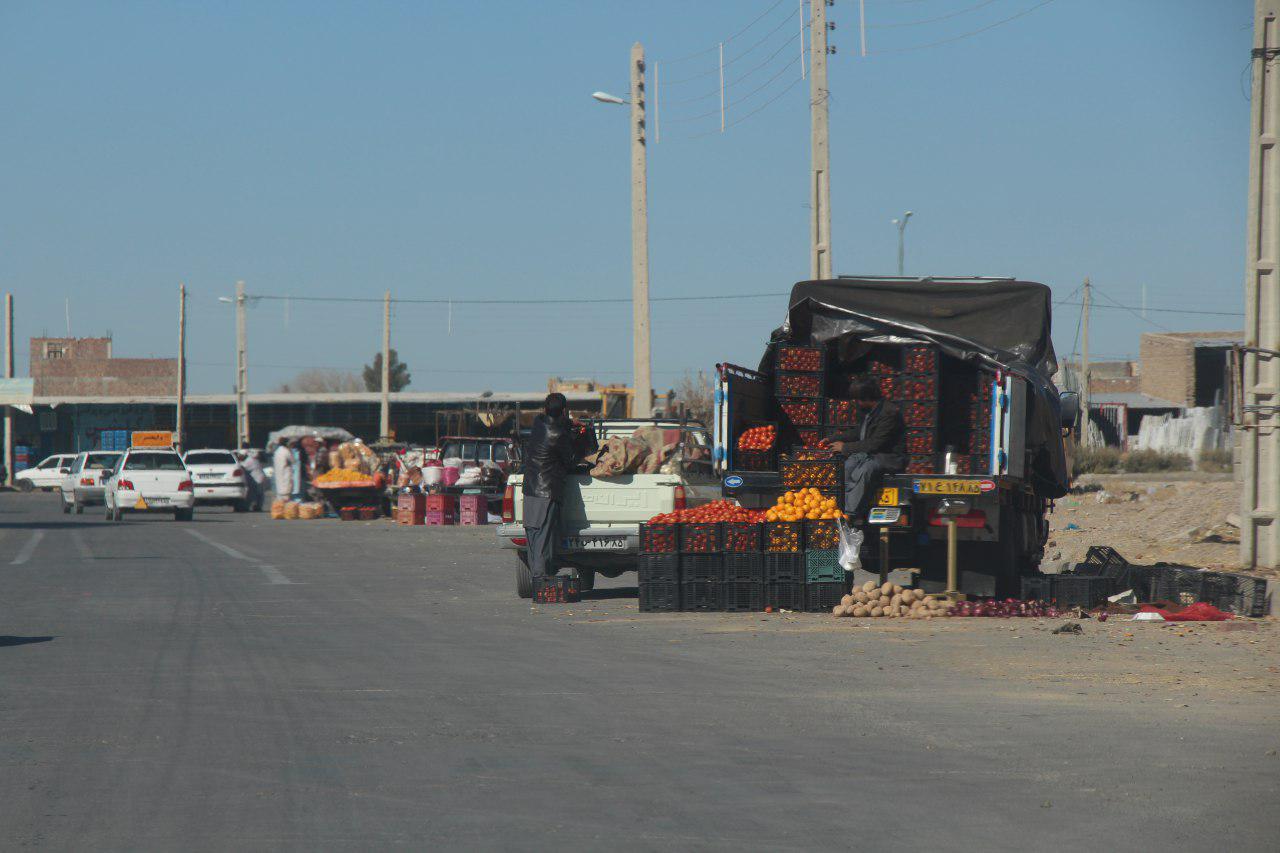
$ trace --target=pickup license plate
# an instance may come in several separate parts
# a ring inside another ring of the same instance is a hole
[[[981,493],[981,481],[974,480],[920,479],[914,482],[914,491],[919,494],[933,494],[952,495],[956,494],[969,495],[976,495]]]
[[[879,494],[877,501],[877,505],[882,507],[891,506],[897,506],[899,499],[899,492],[897,488],[881,488]]]
[[[615,537],[567,537],[561,542],[565,551],[596,551],[625,550],[628,541],[624,535]]]

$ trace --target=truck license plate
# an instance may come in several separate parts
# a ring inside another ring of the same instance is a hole
[[[976,480],[921,479],[914,481],[914,491],[919,494],[933,494],[952,495],[956,494],[971,495],[981,494],[981,482]]]
[[[627,542],[625,535],[616,537],[568,537],[563,540],[563,549],[571,551],[616,550],[625,550]]]

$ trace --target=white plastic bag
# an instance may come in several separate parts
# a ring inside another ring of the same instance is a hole
[[[855,571],[861,569],[860,550],[864,537],[863,531],[850,527],[844,519],[838,519],[839,537],[838,562],[846,571]]]

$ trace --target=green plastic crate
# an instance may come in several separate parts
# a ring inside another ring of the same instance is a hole
[[[806,575],[806,583],[844,582],[846,578],[845,570],[838,562],[838,550],[810,550],[805,553]]]

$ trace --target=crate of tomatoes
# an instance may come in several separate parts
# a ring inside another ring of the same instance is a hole
[[[776,364],[778,371],[788,371],[812,373],[822,373],[824,366],[824,352],[821,348],[791,345],[781,345],[777,351]]]
[[[764,423],[751,426],[739,434],[732,466],[737,470],[750,471],[766,471],[776,468],[777,449],[777,426],[771,423]]]

